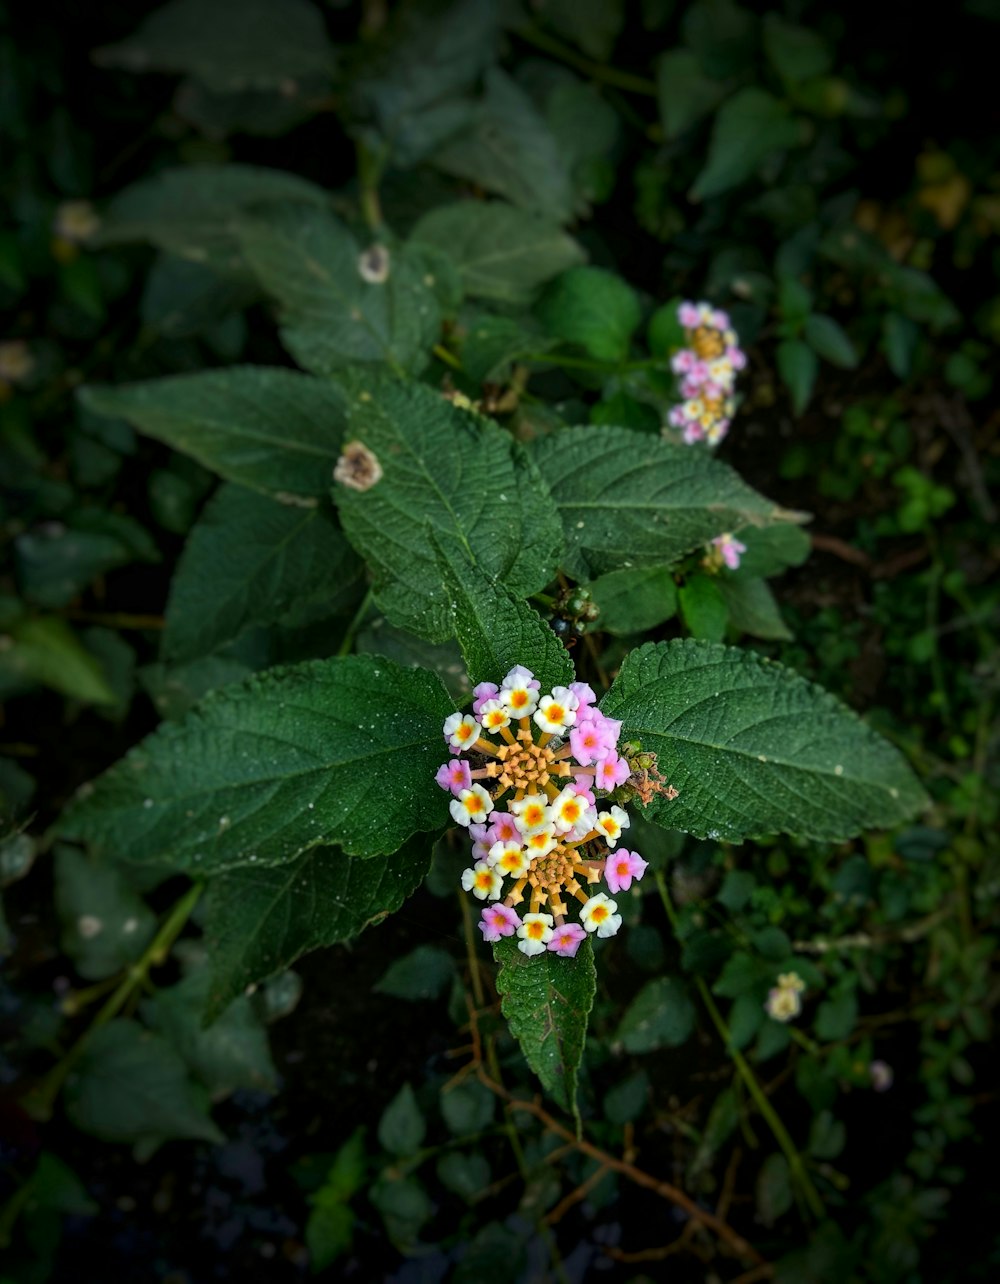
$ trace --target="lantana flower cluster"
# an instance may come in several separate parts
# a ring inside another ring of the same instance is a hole
[[[682,430],[683,440],[689,444],[703,440],[713,446],[721,442],[728,430],[735,409],[733,396],[736,374],[746,367],[746,355],[740,347],[728,314],[705,303],[684,302],[678,308],[678,318],[685,331],[686,346],[675,353],[671,360],[672,369],[680,378],[680,390],[684,400],[668,413],[668,424]]]
[[[626,890],[644,875],[648,862],[618,844],[631,822],[621,806],[598,807],[632,775],[629,763],[617,752],[622,723],[601,713],[590,685],[578,681],[543,694],[531,671],[521,665],[513,667],[500,684],[482,683],[475,688],[472,714],[453,713],[444,723],[444,736],[453,757],[437,771],[436,782],[452,794],[450,809],[453,819],[471,833],[473,865],[462,873],[462,886],[485,904],[479,926],[487,942],[517,934],[519,949],[529,957],[548,951],[571,959],[588,933],[603,938],[616,934],[623,922],[613,895]],[[578,902],[578,921],[570,918],[568,903]]]
[[[792,1020],[800,1014],[802,1007],[801,993],[805,990],[805,983],[797,973],[791,972],[778,975],[776,985],[770,989],[764,1005],[767,1013],[772,1019],[784,1023]]]

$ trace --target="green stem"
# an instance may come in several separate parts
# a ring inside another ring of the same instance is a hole
[[[460,371],[463,369],[461,362],[457,357],[441,344],[435,344],[432,349],[433,354],[440,360],[454,369]]]
[[[520,354],[519,360],[588,370],[607,375],[611,375],[635,372],[648,369],[655,369],[667,373],[667,368],[664,362],[656,359],[642,359],[628,362],[614,363],[549,353],[529,353]]]
[[[710,1017],[752,1099],[769,1127],[785,1156],[793,1177],[798,1183],[811,1212],[819,1219],[825,1217],[825,1207],[807,1171],[803,1160],[782,1121],[764,1092],[750,1065],[740,1050],[734,1047],[731,1034],[703,978],[695,976],[695,982]],[[662,871],[657,871],[655,877],[661,899],[674,932],[678,932],[679,924]]]
[[[373,590],[369,588],[357,611],[349,624],[337,653],[338,658],[349,654],[354,644],[355,636],[370,608],[373,600]]]
[[[65,1056],[47,1075],[40,1084],[22,1103],[32,1117],[44,1121],[51,1117],[55,1101],[68,1075],[84,1051],[87,1042],[93,1033],[114,1019],[126,1005],[136,990],[143,986],[152,967],[161,965],[168,957],[172,946],[187,922],[202,892],[202,885],[196,882],[173,906],[153,939],[139,960],[130,967],[114,991],[96,1015],[91,1024]]]
[[[525,24],[512,29],[519,38],[597,81],[634,93],[656,98],[658,93],[656,84],[652,81],[591,60],[532,24]]]

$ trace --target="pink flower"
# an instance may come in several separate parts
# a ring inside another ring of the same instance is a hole
[[[484,908],[478,925],[483,934],[486,941],[495,942],[504,937],[513,935],[521,925],[521,920],[513,909],[502,904],[494,904]]]
[[[474,823],[469,825],[469,834],[471,839],[476,842],[483,841],[487,836],[489,826],[485,823]]]
[[[578,699],[577,711],[579,712],[592,706],[596,703],[596,695],[592,688],[586,683],[577,681],[569,684],[569,691],[573,693]]]
[[[609,791],[624,783],[630,775],[630,770],[627,762],[620,758],[616,752],[612,751],[597,763],[596,784],[598,788]]]
[[[633,879],[640,881],[649,864],[637,853],[622,848],[608,857],[605,867],[605,875],[608,886],[612,892],[628,891]]]
[[[514,817],[506,812],[493,814],[487,836],[491,844],[499,843],[521,842],[521,834],[515,822]]]
[[[605,737],[595,721],[588,719],[570,730],[570,741],[573,757],[582,767],[591,765],[608,750]]]
[[[547,949],[563,957],[573,958],[577,952],[580,944],[586,938],[586,931],[577,923],[569,922],[555,928],[552,938],[548,942]]]
[[[441,788],[450,790],[456,796],[463,790],[471,788],[471,768],[467,761],[456,759],[441,766],[435,776],[435,780]]]
[[[597,803],[593,791],[593,777],[589,775],[578,775],[574,777],[570,787],[586,802],[593,807]]]
[[[473,691],[473,713],[478,717],[481,712],[483,706],[488,700],[495,699],[499,693],[499,689],[497,685],[489,682],[485,682],[477,684]]]
[[[694,422],[686,422],[684,426],[683,441],[687,444],[692,444],[705,438],[705,434],[699,423]]]
[[[737,570],[740,565],[741,555],[746,552],[746,545],[737,540],[733,535],[726,533],[712,540],[712,545],[718,549],[726,566],[731,570]]]
[[[681,348],[671,359],[671,367],[674,373],[681,374],[685,374],[690,370],[692,365],[697,359],[693,351],[687,348]]]
[[[682,326],[688,329],[692,329],[698,327],[701,323],[701,314],[698,305],[692,302],[686,301],[678,307],[678,318]]]

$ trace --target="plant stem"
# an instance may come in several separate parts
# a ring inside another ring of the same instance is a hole
[[[187,922],[202,892],[202,885],[195,882],[172,907],[155,936],[139,960],[129,968],[114,991],[96,1015],[87,1030],[82,1034],[63,1059],[52,1068],[38,1087],[25,1098],[23,1105],[32,1117],[44,1121],[51,1117],[54,1103],[68,1075],[84,1050],[88,1040],[93,1033],[114,1019],[125,1006],[136,990],[145,983],[150,969],[165,962],[172,946]]]
[[[349,624],[337,653],[338,658],[349,654],[354,644],[355,636],[370,608],[373,598],[373,590],[369,587],[358,609]]]
[[[703,978],[695,976],[695,982],[711,1019],[749,1093],[784,1154],[792,1174],[799,1185],[810,1211],[818,1218],[825,1217],[825,1207],[805,1167],[803,1160],[782,1121],[764,1092],[749,1063],[740,1050],[733,1046],[731,1034]],[[655,877],[660,896],[669,920],[676,934],[679,926],[676,913],[662,871],[656,871]]]
[[[514,32],[519,38],[578,70],[592,79],[627,91],[649,97],[657,97],[657,87],[654,82],[610,66],[593,61],[584,56],[532,24],[524,24],[513,28]]]
[[[432,349],[433,354],[440,360],[455,370],[461,371],[463,368],[460,360],[442,344],[435,344]]]
[[[485,998],[475,946],[472,917],[467,895],[459,891],[458,896],[462,911],[464,934],[470,976],[476,1008],[481,1009],[485,1004]]]

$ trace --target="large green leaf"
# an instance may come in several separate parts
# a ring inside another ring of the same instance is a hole
[[[327,492],[342,441],[345,412],[344,394],[332,383],[290,370],[247,366],[175,376],[114,387],[92,386],[80,393],[84,406],[101,414],[123,417],[140,430],[189,455],[225,478],[290,502],[311,502]]]
[[[646,811],[650,818],[673,829],[730,841],[782,832],[820,840],[841,840],[870,827],[888,827],[908,819],[927,802],[923,791],[901,754],[829,693],[787,669],[750,652],[704,642],[675,640],[669,643],[648,644],[630,653],[601,705],[603,712],[624,721],[624,738],[639,738],[647,750],[657,753],[660,772],[680,793],[672,802],[657,797]]]
[[[157,920],[144,901],[127,881],[120,867],[110,863],[91,860],[71,846],[59,844],[55,852],[55,907],[61,926],[60,944],[82,978],[94,981],[111,976],[138,960],[155,933]]]
[[[567,685],[576,677],[572,660],[561,642],[533,608],[502,585],[490,580],[452,548],[444,549],[439,544],[441,573],[450,597],[454,633],[462,650],[470,680],[474,684],[485,681],[499,682],[513,666],[521,664],[531,669],[545,692],[557,685]]]
[[[274,623],[310,602],[335,604],[344,587],[355,582],[360,569],[357,557],[326,511],[318,507],[304,508],[280,504],[265,496],[235,485],[224,485],[208,505],[190,535],[171,584],[161,654],[169,661],[183,661],[209,654],[253,626]]]
[[[740,90],[721,107],[716,118],[706,163],[689,194],[692,200],[703,200],[720,194],[746,181],[772,153],[787,150],[800,139],[799,125],[790,114],[786,104],[760,88],[752,86]]]
[[[247,220],[238,226],[244,254],[262,287],[282,305],[282,341],[298,362],[315,373],[327,374],[344,366],[359,363],[387,363],[402,370],[419,371],[427,364],[440,327],[440,309],[423,261],[410,250],[379,251],[387,257],[387,276],[367,281],[362,274],[362,247],[344,225],[326,210],[300,204],[269,212],[267,218]]]
[[[575,958],[565,958],[549,952],[529,958],[518,949],[516,938],[504,938],[494,946],[494,955],[499,964],[497,988],[502,997],[502,1011],[528,1063],[540,1080],[545,1090],[558,1104],[571,1113],[576,1114],[577,1074],[582,1057],[589,1017],[596,991],[596,971],[590,938],[582,942]]]
[[[378,603],[390,621],[434,642],[453,636],[449,596],[442,581],[431,537],[435,533],[445,546],[456,544],[469,562],[522,597],[538,591],[554,576],[561,540],[558,517],[545,484],[510,436],[490,421],[457,408],[429,387],[386,379],[370,383],[352,400],[348,433],[374,453],[384,472],[380,480],[363,492],[339,484],[334,491],[345,533],[374,571]]]
[[[734,628],[760,638],[784,640],[790,640],[792,635],[783,619],[777,602],[770,588],[764,579],[742,574],[742,567],[739,575],[719,577],[718,586],[726,605],[730,622]]]
[[[580,246],[553,221],[540,215],[499,202],[480,202],[467,200],[435,208],[417,223],[411,238],[414,242],[431,246],[448,254],[458,267],[464,289],[468,295],[513,304],[527,303],[539,285],[583,260],[585,256]]]
[[[581,581],[621,568],[671,564],[720,534],[796,518],[746,485],[733,470],[704,451],[672,443],[629,429],[591,425],[553,434],[536,442],[532,453],[560,511],[567,543],[564,569]]]
[[[116,1020],[90,1034],[80,1060],[67,1078],[65,1093],[66,1114],[77,1129],[104,1140],[116,1142],[151,1141],[167,1138],[191,1138],[220,1143],[226,1140],[206,1112],[200,1093],[189,1077],[183,1060],[164,1037],[145,1030],[134,1021]]]
[[[495,59],[499,33],[499,6],[495,0],[413,0],[392,7],[391,17],[378,37],[364,42],[350,88],[351,106],[366,120],[372,119],[392,149],[393,160],[400,166],[413,166],[451,135],[460,131],[468,122],[471,104],[465,95]]]
[[[657,86],[660,115],[667,138],[672,139],[677,137],[716,107],[728,91],[726,84],[705,74],[695,54],[685,48],[668,52],[660,61],[657,70]]]
[[[275,1092],[276,1073],[270,1052],[266,1030],[247,996],[241,996],[210,1026],[204,1026],[202,1015],[211,984],[208,969],[203,966],[168,988],[158,989],[153,999],[142,1004],[142,1015],[151,1027],[163,1034],[215,1101],[239,1089]]]
[[[4,629],[9,642],[0,652],[0,694],[36,684],[47,686],[67,696],[87,703],[115,704],[116,697],[101,666],[82,645],[74,632],[61,618],[53,616],[37,618],[23,617]]]
[[[163,725],[93,784],[85,786],[60,823],[64,833],[87,840],[129,862],[170,866],[207,874],[242,865],[281,863],[320,843],[337,843],[352,855],[372,856],[397,850],[410,835],[444,825],[448,815],[444,797],[433,781],[433,770],[443,753],[441,725],[454,706],[436,676],[373,656],[353,656],[276,668],[207,696],[182,722]]]
[[[619,362],[627,358],[631,338],[641,319],[640,303],[635,291],[617,274],[600,268],[581,266],[571,268],[558,277],[546,290],[537,307],[537,313],[548,334],[580,346],[600,361]]]
[[[430,862],[429,840],[417,837],[384,859],[362,860],[322,845],[274,867],[250,866],[226,872],[210,881],[205,904],[205,935],[211,975],[205,1015],[212,1020],[248,987],[280,972],[306,952],[350,939],[400,907],[422,881]]]
[[[308,0],[210,0],[172,0],[147,16],[137,31],[119,43],[96,51],[98,65],[123,68],[129,71],[158,71],[190,74],[214,89],[226,91],[248,89],[280,88],[297,78],[331,72],[333,57],[321,14]]]
[[[210,265],[216,271],[244,276],[247,272],[233,224],[236,217],[291,201],[324,207],[329,199],[324,191],[298,176],[282,171],[236,164],[196,166],[164,170],[127,188],[114,197],[105,212],[95,243],[103,245],[140,241],[147,242],[183,258]]]
[[[546,121],[523,89],[504,72],[496,67],[486,74],[484,99],[465,112],[470,125],[436,152],[431,161],[442,169],[505,198],[520,207],[565,223],[574,213],[574,194],[568,165]]]

